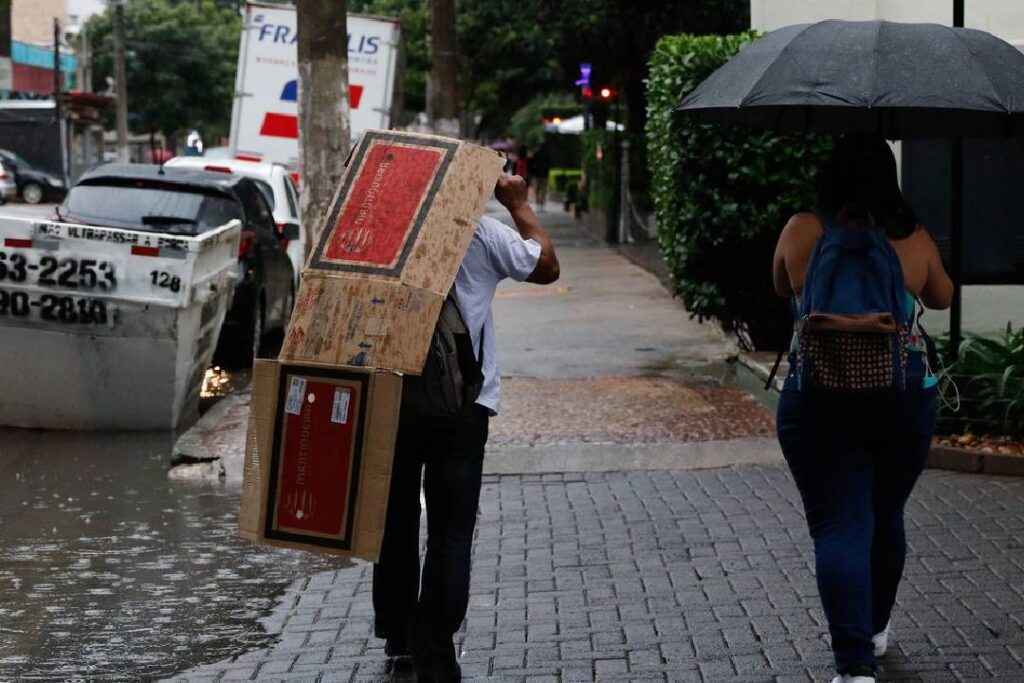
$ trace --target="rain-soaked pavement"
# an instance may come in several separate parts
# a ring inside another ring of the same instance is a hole
[[[167,472],[174,435],[167,433],[61,433],[0,429],[0,680],[150,680],[265,644],[270,639],[259,623],[283,588],[298,577],[344,565],[343,561],[322,556],[254,546],[237,539],[234,534],[238,504],[238,489],[217,481],[168,481]]]

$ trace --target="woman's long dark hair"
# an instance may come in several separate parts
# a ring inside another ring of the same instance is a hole
[[[873,223],[884,230],[890,239],[900,239],[910,236],[917,228],[917,220],[912,208],[903,196],[898,183],[895,158],[889,146],[881,136],[865,133],[844,135],[836,145],[829,161],[818,175],[819,209],[831,213],[839,220],[846,218],[854,222],[864,221]]]

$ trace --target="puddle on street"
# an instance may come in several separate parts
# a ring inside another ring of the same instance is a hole
[[[272,638],[258,625],[284,587],[299,577],[345,564],[341,559],[251,545],[235,537],[239,492],[220,483],[170,482],[166,473],[174,435],[167,433],[66,433],[0,429],[0,680],[149,680],[262,646]]]

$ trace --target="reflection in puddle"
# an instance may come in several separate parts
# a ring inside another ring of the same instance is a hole
[[[261,646],[271,639],[256,622],[273,606],[275,596],[296,577],[344,565],[342,560],[300,552],[272,549],[246,543],[235,536],[239,491],[222,482],[172,482],[166,478],[173,433],[67,433],[0,429],[0,680],[30,678],[102,677],[125,680],[151,679]]]

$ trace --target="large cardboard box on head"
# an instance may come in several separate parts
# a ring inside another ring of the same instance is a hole
[[[445,138],[392,132],[371,131],[363,135],[352,155],[324,228],[303,272],[303,280],[281,353],[282,360],[308,360],[341,365],[374,367],[415,374],[421,371],[437,316],[502,168],[502,158],[491,150]]]
[[[258,361],[254,368],[252,414],[249,427],[239,535],[252,541],[376,560],[382,538],[401,395],[401,373],[419,374],[423,366],[438,315],[504,163],[494,151],[459,141],[432,136],[384,131],[367,131],[353,151],[317,243],[308,259],[279,360]]]

